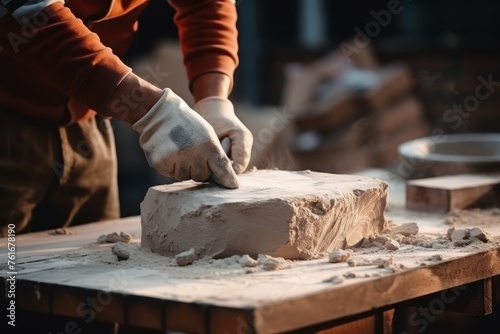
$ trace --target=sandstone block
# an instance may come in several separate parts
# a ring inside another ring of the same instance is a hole
[[[198,256],[211,256],[222,257],[247,254],[252,257],[262,254],[289,259],[309,259],[324,255],[331,250],[354,246],[365,237],[382,233],[386,224],[384,213],[387,197],[387,183],[370,177],[351,175],[343,175],[304,171],[258,170],[239,175],[240,188],[232,190],[225,189],[210,183],[200,183],[188,181],[150,187],[141,206],[142,246],[162,255],[171,256],[195,247]]]

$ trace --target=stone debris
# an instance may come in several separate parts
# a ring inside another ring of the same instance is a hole
[[[387,269],[391,272],[396,272],[406,268],[405,267],[404,265],[395,263],[393,258],[391,257],[387,259],[385,259],[379,258],[374,260],[373,263],[375,265],[379,268],[382,268]]]
[[[457,229],[452,227],[447,230],[446,238],[456,247],[463,247],[468,245],[476,241],[486,243],[491,242],[492,238],[488,233],[481,228],[477,227],[471,228],[463,228]]]
[[[286,269],[294,267],[294,263],[281,257],[274,257],[264,254],[259,254],[257,260],[264,270],[269,270],[267,271]]]
[[[247,254],[241,256],[238,261],[241,265],[243,267],[255,267],[258,265],[258,261],[254,259]]]
[[[487,232],[480,228],[476,227],[475,227],[471,229],[470,228],[469,234],[470,238],[475,238],[481,241],[486,243],[491,241],[492,238],[491,237]]]
[[[397,250],[401,247],[402,239],[407,238],[400,234],[396,235],[384,235],[372,236],[363,238],[362,242],[361,242],[359,247],[363,248],[367,248],[376,247],[382,249],[393,250],[391,251]]]
[[[125,243],[121,242],[122,241],[117,241],[112,247],[111,249],[113,254],[117,256],[117,258],[119,261],[124,260],[128,260],[130,256],[130,252]]]
[[[373,247],[373,244],[369,237],[364,237],[361,242],[359,246],[361,248],[369,248]]]
[[[400,249],[401,246],[399,242],[395,240],[389,240],[384,244],[384,248],[388,250],[395,251],[399,249]]]
[[[373,262],[368,259],[360,257],[356,258],[352,257],[353,258],[350,258],[346,261],[348,265],[352,267],[361,266],[369,266],[373,265]]]
[[[400,234],[404,236],[410,236],[417,235],[419,231],[419,229],[418,224],[414,222],[409,222],[411,223],[405,223],[399,226],[394,227],[390,232],[390,234]]]
[[[330,264],[331,263],[335,263],[344,262],[348,260],[353,254],[352,250],[344,250],[340,249],[338,250],[334,250],[330,252],[329,252],[328,256]]]
[[[256,268],[246,267],[244,270],[245,274],[251,274],[257,272],[257,269]]]
[[[453,246],[458,247],[463,247],[468,245],[472,243],[474,241],[470,239],[465,239],[463,240],[457,240],[452,242]]]
[[[388,259],[380,258],[376,258],[378,259],[371,260],[364,258],[350,258],[347,260],[347,264],[352,267],[363,266],[375,266],[378,268],[383,268],[387,269],[392,272],[395,272],[404,269],[405,267],[404,265],[395,263],[393,257],[386,258]]]
[[[443,256],[441,254],[437,254],[432,256],[431,256],[426,259],[426,261],[437,262],[439,262],[443,260]]]
[[[181,266],[185,266],[190,264],[194,262],[197,258],[196,252],[194,248],[191,248],[187,251],[185,251],[180,253],[175,256],[175,258],[177,265]]]
[[[128,233],[122,231],[121,233],[120,231],[120,241],[126,243],[130,243],[132,240],[132,235]]]
[[[372,275],[368,273],[362,273],[348,272],[343,274],[343,277],[350,279],[351,278],[367,278],[372,277]]]
[[[227,257],[222,260],[228,265],[232,265],[240,262],[241,256],[237,255],[232,255],[234,256]]]
[[[392,240],[386,235],[381,235],[370,238],[370,240],[373,246],[382,247],[390,240]]]
[[[475,242],[481,242],[485,243],[490,242],[494,239],[491,235],[479,227],[467,228],[458,228],[452,227],[448,229],[445,236],[432,237],[418,234],[419,229],[417,223],[406,223],[388,230],[386,230],[386,234],[375,236],[364,237],[360,243],[356,248],[370,248],[375,247],[392,251],[397,251],[404,245],[408,245],[434,249],[446,249],[454,247],[463,247],[471,244]],[[352,260],[350,265],[356,265],[356,261]]]
[[[341,276],[336,275],[322,281],[325,283],[341,284],[342,283],[345,281],[345,278]]]
[[[119,241],[125,243],[130,243],[132,239],[132,235],[123,231],[118,234],[117,232],[112,232],[114,233],[100,235],[97,240],[97,243],[115,243]]]
[[[355,278],[357,277],[356,273],[352,272],[347,272],[342,275],[346,278]]]
[[[450,240],[454,242],[455,241],[461,240],[468,239],[470,235],[468,230],[464,229],[458,229],[452,228],[448,230],[450,235]]]
[[[101,235],[100,235],[97,240],[97,243],[106,243],[107,241],[107,235],[103,235],[105,234]]]
[[[58,228],[50,232],[49,233],[49,234],[54,235],[73,235],[74,233],[74,232],[71,228],[65,227],[61,227],[63,228]]]

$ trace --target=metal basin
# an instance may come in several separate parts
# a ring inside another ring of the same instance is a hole
[[[400,158],[400,162],[398,168],[398,173],[407,179],[468,173],[496,173],[500,172],[500,133],[470,133],[466,134],[456,134],[426,137],[413,140],[404,143],[399,146],[398,151]]]

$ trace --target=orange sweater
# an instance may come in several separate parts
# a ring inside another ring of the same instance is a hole
[[[56,1],[32,15],[28,22],[22,16],[24,4],[17,8],[6,8],[0,4],[0,62],[2,70],[0,82],[0,112],[12,111],[38,118],[47,119],[59,124],[67,124],[87,117],[112,96],[118,84],[132,70],[120,60],[130,46],[138,25],[138,18],[149,0],[68,0],[66,4]],[[231,78],[238,63],[238,50],[236,24],[237,16],[234,1],[228,0],[169,0],[170,4],[176,9],[174,21],[178,28],[181,47],[188,76],[190,81],[207,72],[218,72],[226,74]],[[70,98],[85,106],[75,114],[70,114],[67,105]]]

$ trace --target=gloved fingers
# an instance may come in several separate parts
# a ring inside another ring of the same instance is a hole
[[[191,179],[197,182],[204,182],[208,180],[212,174],[211,170],[208,168],[206,160],[204,158],[203,160],[199,159],[198,161],[194,161],[190,168],[190,175]]]
[[[176,162],[173,163],[172,176],[179,181],[192,180],[199,182],[204,182],[208,180],[212,173],[210,169],[208,168],[205,155],[197,155],[193,154],[188,156],[194,157],[186,159],[187,158],[179,156]]]
[[[232,132],[241,132],[239,121],[234,115],[233,107],[230,101],[226,99],[209,99],[199,105],[200,110],[206,110],[207,118],[213,121],[209,122],[193,110],[183,101],[169,89],[165,89],[163,95],[153,107],[141,118],[132,125],[133,129],[138,132],[141,146],[146,155],[149,164],[164,176],[173,177],[180,181],[192,179],[201,182],[206,181],[211,178],[220,185],[227,188],[238,188],[239,186],[236,174],[219,141],[226,133],[230,138]],[[245,146],[247,140],[245,136],[240,136],[239,143],[235,147]],[[238,158],[241,164],[246,167],[248,158]],[[241,124],[243,130],[248,130]],[[243,170],[240,166],[238,170]]]
[[[231,140],[228,136],[224,137],[220,140],[221,146],[228,157],[230,157],[231,153]]]
[[[173,171],[173,175],[177,180],[182,181],[188,180],[191,179],[190,174],[190,165],[185,163],[185,162],[181,160],[175,163],[174,164]]]
[[[233,165],[234,171],[238,174],[243,173],[247,168],[249,164],[251,157],[251,153],[253,142],[253,137],[250,131],[245,128],[241,128],[237,131],[235,131],[230,135],[231,141],[231,157],[233,161]]]
[[[234,189],[239,188],[239,185],[236,174],[232,167],[231,162],[224,152],[220,148],[213,150],[208,161],[208,166],[212,173],[212,178],[216,183],[229,189]]]

